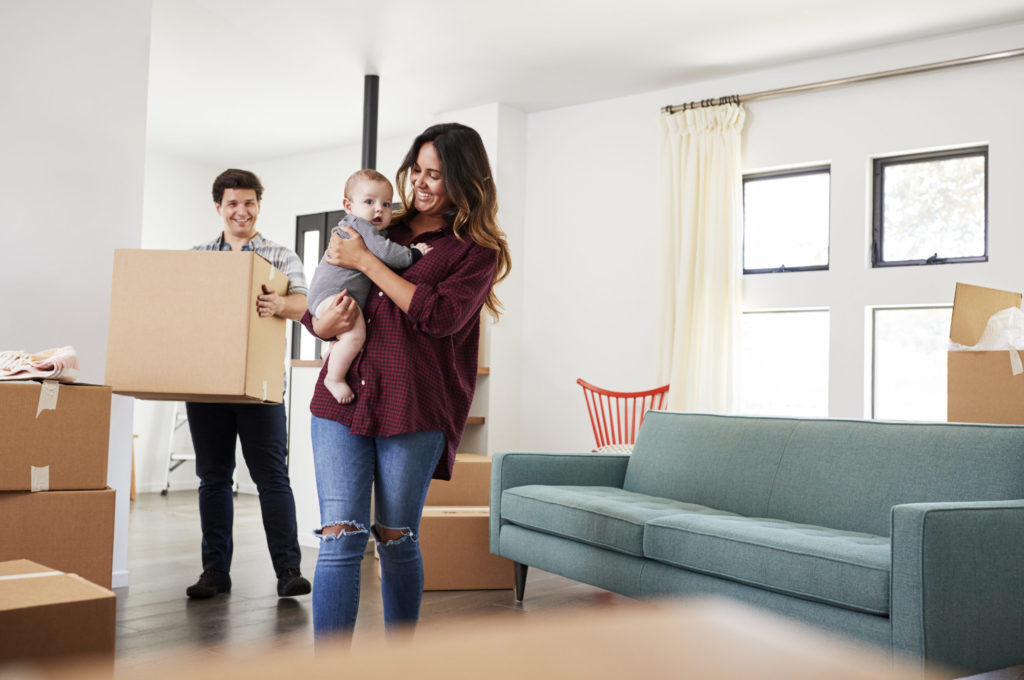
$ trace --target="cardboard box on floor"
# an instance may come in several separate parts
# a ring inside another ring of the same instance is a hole
[[[490,495],[491,457],[468,453],[457,453],[451,481],[432,479],[424,505],[431,506],[489,506]]]
[[[258,316],[257,299],[263,284],[282,295],[288,291],[289,279],[263,258],[251,252],[135,250],[115,250],[105,380],[115,393],[155,400],[253,403],[282,402],[286,319]]]
[[[1024,424],[1024,374],[1012,375],[1009,350],[991,351],[956,351],[950,350],[947,359],[948,380],[947,399],[947,421],[952,422],[970,422],[1008,424]],[[950,334],[951,341],[960,345],[972,346],[978,343],[992,314],[1010,307],[1020,307],[1022,294],[960,283],[956,284]]]
[[[80,384],[61,384],[55,381],[0,382],[0,470],[0,491],[37,491],[105,489],[107,482],[107,472],[111,392],[110,387]]]
[[[424,587],[425,591],[496,589],[512,588],[514,584],[514,571],[511,561],[491,554],[489,550],[489,510],[491,457],[476,454],[458,453],[451,481],[432,480],[426,499],[426,503],[421,521],[419,541],[424,567]],[[376,566],[380,577],[380,563]],[[380,557],[375,549],[374,557]]]
[[[452,506],[448,507],[427,506],[424,510],[420,527],[420,545],[424,568],[424,591],[449,590],[511,589],[514,585],[513,561],[491,554],[489,550],[489,507]]]
[[[109,488],[104,490],[27,492],[0,492],[0,560],[28,559],[68,573],[74,573],[104,588],[111,586],[113,546],[115,492]]]
[[[116,634],[116,597],[114,593],[74,574],[65,573],[26,559],[0,562],[0,664],[13,662],[26,663],[83,660],[113,664]]]

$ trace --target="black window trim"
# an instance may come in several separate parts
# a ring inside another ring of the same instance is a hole
[[[744,219],[743,240],[741,256],[741,263],[745,260],[746,239],[745,220],[745,192],[747,181],[753,181],[826,173],[829,177],[829,205],[831,205],[831,164],[823,164],[796,168],[748,173],[743,174]],[[829,250],[827,254],[827,262],[823,265],[813,265],[790,267],[783,265],[772,268],[759,268],[749,269],[744,266],[742,270],[742,275],[753,274],[761,274],[784,273],[812,271],[829,271],[831,239],[831,214],[829,210]]]
[[[972,146],[873,158],[872,227],[871,259],[873,268],[946,264],[989,262],[989,212],[988,189],[989,163],[988,144]],[[884,261],[881,254],[884,237],[883,215],[884,197],[884,169],[889,166],[916,163],[923,161],[947,160],[981,155],[984,160],[984,254],[979,256],[956,257],[942,258],[935,254],[925,259],[909,260]]]
[[[339,212],[343,216],[345,211],[330,211],[328,212],[300,215],[296,217],[295,246],[295,252],[301,261],[305,263],[305,235],[309,232],[317,232],[319,236],[320,250],[317,254],[317,261],[323,256],[333,225],[328,216]],[[301,323],[295,321],[292,325],[291,359],[301,359],[301,335],[306,332]],[[314,348],[314,356],[320,355],[322,341],[316,338]]]

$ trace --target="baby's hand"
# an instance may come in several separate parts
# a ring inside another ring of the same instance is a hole
[[[432,247],[425,243],[419,243],[411,245],[411,247],[420,251],[424,255],[425,255],[432,251]]]

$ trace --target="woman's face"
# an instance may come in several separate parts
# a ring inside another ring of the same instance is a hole
[[[427,142],[422,145],[418,153],[416,162],[412,166],[409,173],[410,181],[413,191],[413,200],[414,206],[418,212],[438,216],[442,215],[453,205],[444,185],[440,159],[432,142]]]

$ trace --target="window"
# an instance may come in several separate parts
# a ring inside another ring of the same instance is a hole
[[[744,175],[744,214],[743,265],[745,274],[829,269],[829,227],[830,167],[824,166],[777,172]]]
[[[874,159],[873,223],[873,265],[877,267],[987,261],[987,146],[966,149]]]
[[[296,240],[295,251],[302,262],[307,285],[311,283],[313,274],[326,249],[332,228],[346,215],[345,211],[335,211],[297,216],[296,221]],[[310,334],[298,323],[293,323],[292,328],[292,359],[312,360],[320,357],[321,341]]]
[[[873,310],[873,365],[872,416],[877,419],[946,421],[946,359],[951,313],[951,306],[916,308],[879,308]]]
[[[829,312],[824,309],[778,312],[747,312],[742,315],[741,322],[739,393],[740,413],[766,415],[823,417],[828,415]]]

